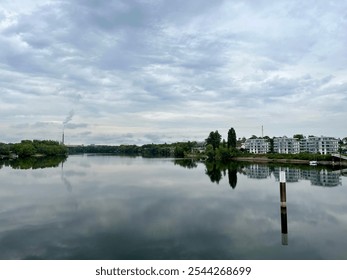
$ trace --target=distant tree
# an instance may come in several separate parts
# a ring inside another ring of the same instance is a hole
[[[0,155],[8,155],[10,153],[10,149],[9,145],[2,143],[0,143]]]
[[[228,132],[228,146],[229,150],[231,148],[236,148],[236,144],[237,142],[236,137],[236,133],[234,129],[235,128],[230,128]]]
[[[222,138],[217,129],[215,132],[211,131],[207,139],[205,140],[207,145],[211,144],[213,148],[213,150],[214,150],[219,147],[219,146],[221,142],[221,138]]]
[[[212,144],[208,144],[206,147],[205,152],[207,156],[210,160],[214,159],[215,154]]]
[[[25,141],[21,141],[23,142],[14,145],[14,149],[16,154],[20,157],[28,157],[34,155],[36,152],[36,150],[34,146],[31,142]]]
[[[227,147],[227,143],[225,139],[224,140],[223,138],[222,145],[223,148]]]
[[[259,138],[255,135],[253,135],[249,138],[252,139],[256,139]]]
[[[183,157],[187,154],[191,153],[192,149],[196,144],[196,142],[192,142],[188,141],[189,142],[179,142],[174,144],[175,148],[174,153],[175,157]]]
[[[59,144],[59,142],[50,140],[23,140],[19,143],[11,144],[8,145],[11,151],[20,157],[29,157],[38,154],[46,156],[65,155],[69,152],[66,146],[64,145]]]
[[[220,148],[216,149],[215,155],[215,159],[219,160],[223,162],[228,162],[226,161],[230,160],[231,156],[232,156],[231,153],[230,149],[229,149],[226,147],[218,147]]]
[[[270,153],[274,153],[274,138],[269,138],[269,140],[268,140],[270,144]]]
[[[295,138],[299,140],[303,139],[304,138],[303,134],[295,134],[294,133],[293,138]]]

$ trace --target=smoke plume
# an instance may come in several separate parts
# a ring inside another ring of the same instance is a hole
[[[63,123],[64,126],[69,122],[72,120],[74,113],[74,112],[75,111],[71,110],[68,115],[65,119]]]

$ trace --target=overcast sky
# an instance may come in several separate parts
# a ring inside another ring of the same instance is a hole
[[[159,143],[192,140],[204,140],[212,130],[218,130],[226,139],[228,128],[235,127],[237,137],[261,136],[263,124],[265,136],[292,136],[297,133],[307,135],[347,137],[347,1],[339,0],[283,0],[111,0],[0,0],[0,142],[17,142],[23,139],[45,139],[60,140],[64,125],[66,144],[134,144]]]

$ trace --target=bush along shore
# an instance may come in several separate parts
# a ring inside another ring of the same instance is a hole
[[[65,156],[68,154],[68,150],[66,146],[56,141],[48,140],[23,140],[19,143],[10,143],[8,144],[0,143],[0,154],[1,158],[14,158],[18,157],[23,158],[29,157],[52,156]]]
[[[207,160],[214,161],[220,161],[224,162],[235,161],[240,161],[258,163],[280,163],[303,164],[310,164],[311,161],[317,162],[318,165],[338,165],[347,166],[347,160],[340,160],[339,158],[335,158],[331,155],[311,154],[307,153],[291,154],[279,154],[275,153],[261,154],[255,154],[249,153],[245,151],[233,150],[228,150],[224,148],[217,148],[214,152],[211,150],[207,151]]]

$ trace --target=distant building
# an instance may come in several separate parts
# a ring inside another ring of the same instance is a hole
[[[197,142],[195,146],[192,148],[192,152],[199,152],[197,153],[205,152],[206,146],[206,142]]]
[[[273,146],[274,144],[274,153],[289,154],[296,154],[300,153],[300,142],[295,138],[289,138],[285,136],[283,137],[276,137],[275,136]]]
[[[245,148],[248,152],[256,154],[265,154],[269,152],[270,150],[270,144],[267,139],[259,138],[255,138],[257,139],[247,139],[245,143]]]
[[[300,152],[314,153],[318,153],[323,155],[332,154],[338,152],[339,145],[337,139],[332,137],[323,137],[325,136],[318,137],[314,136],[310,136],[307,138],[301,139],[300,144]]]
[[[285,136],[283,137],[273,137],[273,151],[275,153],[288,154],[309,153],[313,153],[325,155],[330,154],[337,153],[339,149],[339,140],[333,137],[329,137],[321,136],[322,137],[311,136],[299,140],[296,138],[289,138]],[[245,141],[243,148],[251,153],[258,154],[265,154],[270,152],[270,142],[268,139],[258,138],[250,138]]]

